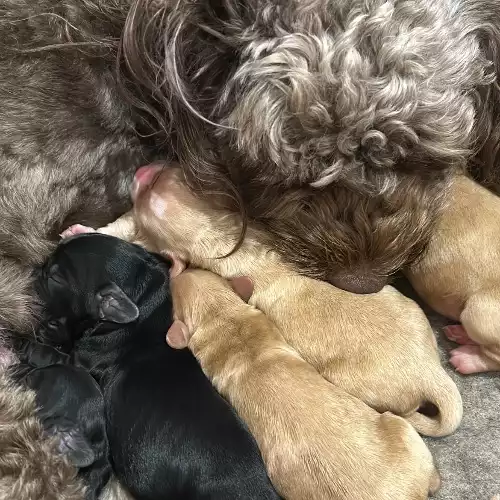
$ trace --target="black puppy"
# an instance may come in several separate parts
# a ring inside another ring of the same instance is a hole
[[[165,343],[165,335],[173,320],[167,262],[137,246],[112,237],[95,233],[73,237],[63,241],[45,266],[37,282],[37,292],[47,305],[46,340],[72,352],[77,363],[87,368],[100,384],[104,394],[107,430],[115,473],[137,500],[196,499],[229,500],[262,500],[279,498],[270,483],[256,443],[230,406],[214,389],[189,350],[173,350]]]
[[[112,470],[109,460],[109,447],[106,432],[104,404],[103,396],[99,386],[93,378],[86,370],[71,365],[71,357],[54,348],[31,340],[17,338],[13,346],[20,362],[15,367],[14,376],[18,381],[23,382],[35,392],[38,409],[37,413],[47,433],[55,437],[59,445],[59,449],[79,470],[79,475],[86,486],[86,499],[91,500],[97,499],[111,477]]]

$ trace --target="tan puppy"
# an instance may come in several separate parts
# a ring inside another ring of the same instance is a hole
[[[330,500],[334,499],[369,500],[395,500],[426,499],[439,486],[439,476],[434,466],[431,454],[418,434],[405,420],[388,413],[380,415],[362,402],[326,381],[287,344],[277,327],[261,312],[240,299],[225,280],[207,271],[189,270],[171,280],[176,321],[168,333],[169,343],[177,348],[188,345],[215,386],[233,405],[256,439],[268,469],[269,476],[279,494],[288,500]]]
[[[454,182],[448,207],[442,215],[428,249],[422,260],[405,272],[417,292],[431,307],[446,317],[461,321],[462,325],[448,327],[444,330],[450,339],[465,345],[453,351],[450,360],[459,372],[466,374],[485,371],[500,370],[500,198],[464,176],[459,176]]]
[[[298,272],[282,262],[279,256],[262,243],[262,236],[250,229],[240,249],[228,256],[237,240],[241,225],[238,217],[231,213],[213,210],[210,206],[193,197],[178,177],[180,171],[173,169],[163,171],[150,169],[149,175],[139,171],[135,191],[135,223],[132,215],[100,231],[134,240],[138,228],[142,238],[154,242],[153,246],[200,267],[211,270],[227,278],[245,275],[253,280],[256,288],[249,302],[265,313],[281,330],[287,342],[328,380],[381,412],[389,411],[405,417],[421,433],[434,436],[447,435],[456,429],[462,418],[462,404],[459,392],[440,364],[434,336],[426,317],[417,305],[388,285],[379,293],[368,295],[356,295],[336,288],[329,284],[301,276]],[[417,410],[429,403],[437,408],[437,416],[427,416]]]

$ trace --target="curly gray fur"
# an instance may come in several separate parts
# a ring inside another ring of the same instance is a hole
[[[0,500],[83,500],[85,490],[78,480],[75,469],[57,452],[56,443],[45,437],[42,425],[36,416],[35,394],[31,391],[15,385],[4,371],[0,371],[0,450]]]
[[[225,192],[232,207],[245,212],[251,222],[267,228],[276,248],[305,272],[343,286],[338,274],[365,272],[369,281],[383,283],[383,278],[422,254],[441,209],[449,176],[464,169],[475,147],[475,109],[477,89],[487,88],[495,78],[492,66],[481,50],[480,39],[464,28],[451,2],[427,0],[194,0],[190,2],[135,0],[125,25],[122,48],[131,103],[150,114],[152,128],[173,142],[192,188],[202,193]]]
[[[500,195],[500,4],[495,0],[461,0],[457,7],[460,16],[463,32],[474,34],[480,42],[481,49],[485,56],[490,62],[495,72],[495,79],[489,86],[477,88],[476,105],[477,117],[475,130],[477,142],[477,154],[471,163],[471,172],[478,181]]]

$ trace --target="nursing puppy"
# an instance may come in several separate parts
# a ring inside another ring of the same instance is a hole
[[[462,324],[445,328],[445,332],[450,339],[464,345],[452,351],[450,361],[459,372],[466,374],[500,369],[500,245],[500,199],[464,175],[455,179],[448,206],[440,220],[427,252],[422,260],[404,272],[419,295],[437,312]]]
[[[174,254],[198,267],[206,268],[228,278],[240,275],[249,276],[256,285],[250,302],[277,324],[289,344],[327,379],[379,411],[391,411],[406,418],[423,434],[441,436],[454,432],[462,419],[462,404],[459,392],[440,364],[435,338],[426,317],[417,304],[389,286],[373,295],[356,295],[301,275],[262,242],[261,233],[251,230],[238,250],[229,255],[237,240],[241,225],[239,218],[228,212],[215,210],[207,203],[193,196],[182,181],[178,169],[142,168],[136,176],[134,212],[116,225],[100,230],[130,239],[147,238],[158,248]],[[417,411],[430,403],[437,415],[429,416]],[[138,225],[134,230],[134,214]],[[125,230],[127,220],[131,226]]]
[[[218,394],[204,375],[194,357],[187,351],[176,351],[164,343],[165,335],[172,322],[172,307],[168,276],[170,266],[162,258],[149,254],[142,248],[108,236],[94,234],[81,236],[62,242],[45,265],[36,283],[40,298],[48,305],[43,324],[54,326],[45,329],[45,341],[60,345],[64,351],[71,352],[75,362],[89,370],[101,387],[104,396],[107,431],[114,471],[122,483],[137,500],[163,500],[171,498],[226,500],[249,499],[279,499],[267,476],[257,445],[245,427],[225,400]]]
[[[429,451],[414,429],[402,419],[388,413],[380,415],[362,402],[326,381],[288,345],[277,327],[261,312],[241,300],[223,279],[207,271],[189,270],[172,279],[172,289],[175,321],[168,332],[167,339],[174,347],[189,347],[219,391],[231,402],[256,438],[268,468],[269,477],[281,495],[288,500],[314,500],[349,499],[354,500],[425,499],[437,490],[439,478]]]
[[[242,207],[249,220],[265,226],[270,246],[305,273],[356,293],[381,290],[390,275],[422,253],[446,196],[447,182],[451,174],[464,169],[475,145],[476,91],[490,85],[496,76],[481,50],[481,40],[457,13],[465,2],[354,0],[244,0],[194,0],[190,2],[135,0],[126,21],[122,43],[123,69],[130,82],[131,104],[150,113],[153,132],[168,140],[173,129],[177,153],[191,188],[200,193],[215,191],[227,194],[223,201],[235,210]],[[485,6],[484,19],[492,12]]]
[[[57,442],[59,452],[67,457],[74,466],[79,469],[79,475],[86,486],[86,499],[91,500],[97,499],[111,478],[112,469],[109,460],[109,448],[105,424],[104,401],[100,388],[94,379],[86,370],[71,365],[70,357],[54,348],[26,339],[16,339],[14,347],[19,360],[14,369],[15,378],[36,392],[37,414],[49,436],[53,436]]]

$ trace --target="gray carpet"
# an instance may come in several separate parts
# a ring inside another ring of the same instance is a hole
[[[462,395],[464,406],[464,416],[461,426],[456,433],[448,437],[435,439],[429,438],[426,441],[432,452],[442,476],[442,486],[440,492],[434,497],[438,500],[491,500],[492,496],[500,493],[500,374],[476,375],[463,376],[454,372],[454,368],[447,362],[447,352],[456,346],[445,338],[441,331],[442,326],[446,325],[448,321],[423,306],[427,313],[437,335],[442,357],[442,362],[457,385]],[[406,282],[398,281],[397,286],[403,293],[417,300],[414,293]]]

